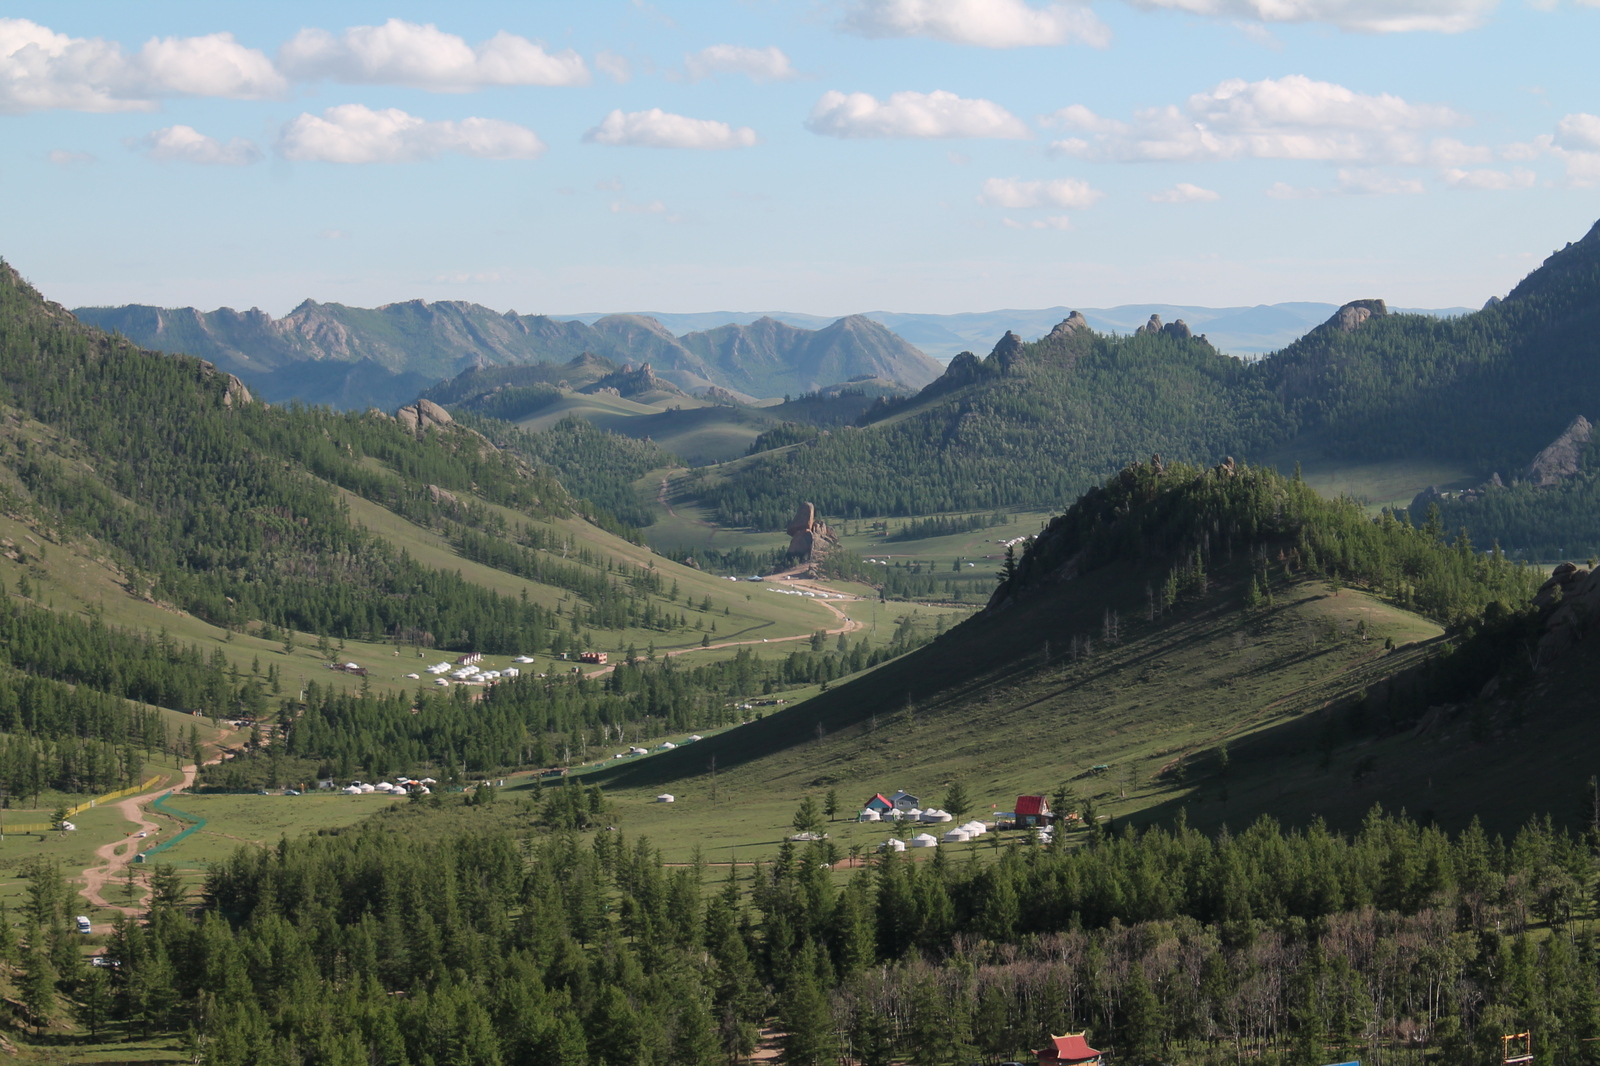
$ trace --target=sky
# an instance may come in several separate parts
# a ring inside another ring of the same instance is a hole
[[[1600,0],[587,0],[581,3],[214,3],[9,0],[0,19],[0,255],[61,304],[259,307],[280,316],[305,298],[366,306],[416,298],[466,300],[523,313],[630,311],[952,312],[1155,302],[1225,306],[1380,297],[1400,307],[1479,306],[1600,218]]]

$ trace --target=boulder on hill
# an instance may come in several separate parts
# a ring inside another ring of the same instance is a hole
[[[1527,477],[1540,486],[1549,486],[1579,473],[1582,450],[1590,442],[1593,426],[1580,413],[1557,438],[1534,458],[1527,471]]]
[[[718,386],[714,385],[706,388],[698,394],[701,398],[717,405],[726,406],[742,406],[746,403],[738,394]]]
[[[1135,335],[1150,334],[1156,334],[1162,332],[1163,325],[1159,315],[1153,313],[1147,323],[1143,326],[1137,328],[1134,332]]]
[[[396,412],[397,420],[420,439],[431,428],[452,424],[453,420],[449,413],[442,407],[428,399],[419,399],[415,404],[402,407]]]
[[[1370,317],[1388,315],[1385,301],[1381,299],[1362,299],[1347,302],[1325,323],[1346,333],[1353,332],[1366,322]]]
[[[1163,327],[1162,332],[1167,335],[1179,340],[1190,340],[1193,335],[1191,330],[1183,319],[1177,319]]]

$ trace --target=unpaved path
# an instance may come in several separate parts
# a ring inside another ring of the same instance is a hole
[[[812,640],[812,634],[802,634],[788,637],[766,638],[724,642],[665,651],[661,653],[662,658],[720,649],[752,645]],[[817,603],[824,607],[840,621],[841,626],[823,631],[830,636],[836,636],[842,633],[851,633],[863,628],[864,623],[848,617],[842,610],[825,600],[817,599]],[[586,679],[596,679],[609,675],[615,668],[614,664],[583,675]],[[810,590],[817,589],[814,585]]]
[[[153,802],[168,791],[180,791],[191,787],[197,774],[197,764],[183,768],[183,783],[118,801],[116,805],[126,819],[139,827],[120,840],[110,842],[96,849],[97,864],[83,870],[84,887],[79,892],[92,906],[113,910],[128,916],[141,913],[142,908],[112,903],[104,898],[104,891],[111,882],[120,876],[133,860],[141,842],[138,832],[157,833],[163,826],[147,817],[142,805]],[[218,752],[205,763],[209,765],[222,761],[223,742],[232,732],[219,735],[214,742]],[[110,923],[96,923],[93,932],[110,932]]]

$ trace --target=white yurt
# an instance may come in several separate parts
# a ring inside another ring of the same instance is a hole
[[[362,792],[359,786],[351,785],[342,790],[345,794],[354,795],[358,795]]]
[[[937,838],[930,834],[924,833],[919,834],[912,838],[911,846],[919,848],[926,847],[937,847],[939,842]]]
[[[959,828],[966,830],[973,836],[983,835],[987,831],[987,827],[981,821],[971,821],[964,824]]]
[[[671,794],[661,794],[656,797],[656,802],[661,803],[675,803],[675,796]]]
[[[964,842],[970,840],[971,836],[970,832],[963,828],[955,828],[945,832],[941,838],[943,843],[953,843]]]
[[[376,786],[369,784],[364,784],[360,786],[360,793],[367,794],[374,793],[376,790]]]
[[[381,782],[374,786],[377,792],[393,792],[395,786],[389,782]]]
[[[656,750],[661,751],[668,751],[673,750],[678,746],[671,742],[664,742],[658,746]]]
[[[894,852],[903,852],[906,848],[906,843],[901,840],[891,838],[879,847],[881,851]]]
[[[878,811],[871,809],[864,809],[859,812],[858,818],[858,822],[879,822],[883,819]]]
[[[928,809],[921,812],[920,819],[923,822],[934,823],[945,823],[953,821],[953,816],[945,811],[937,809]]]
[[[922,811],[918,808],[913,807],[900,812],[901,818],[912,821],[919,821],[922,813]]]

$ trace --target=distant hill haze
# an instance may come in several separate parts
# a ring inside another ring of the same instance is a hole
[[[279,401],[294,398],[341,407],[392,407],[410,400],[429,385],[473,367],[565,363],[587,352],[621,364],[650,363],[659,377],[686,391],[716,386],[756,397],[806,393],[857,377],[885,378],[915,390],[938,378],[943,366],[885,327],[861,316],[844,317],[820,329],[805,329],[768,319],[677,336],[653,317],[626,314],[605,316],[591,323],[493,310],[470,302],[413,300],[369,309],[308,300],[279,320],[261,311],[169,309],[140,305],[78,309],[75,314],[86,323],[117,332],[146,347],[202,357],[243,378],[262,398]]]

